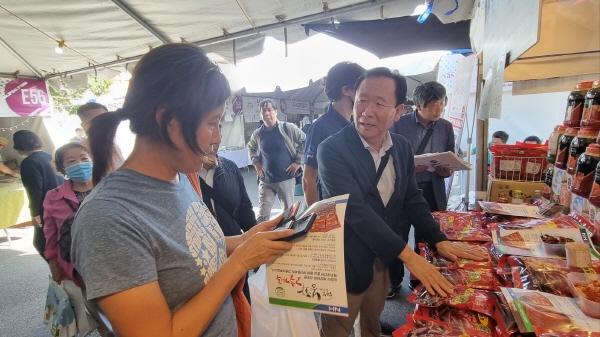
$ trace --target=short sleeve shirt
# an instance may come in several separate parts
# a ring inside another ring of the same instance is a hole
[[[197,195],[187,178],[181,174],[177,183],[159,180],[131,170],[118,170],[103,179],[83,202],[72,226],[72,253],[74,265],[84,281],[88,299],[95,299],[149,283],[157,280],[171,311],[176,310],[201,290],[227,259],[224,234],[208,209]],[[202,336],[235,336],[237,328],[232,300],[228,297]]]
[[[349,124],[351,123],[347,120],[335,110],[331,104],[329,104],[325,114],[316,120],[311,127],[306,138],[305,147],[305,154],[304,163],[314,168],[318,168],[317,157],[317,150],[320,143],[330,136],[338,132]]]

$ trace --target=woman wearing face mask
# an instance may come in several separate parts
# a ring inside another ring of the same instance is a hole
[[[28,130],[21,130],[13,133],[13,147],[20,155],[25,157],[21,163],[20,168],[21,179],[28,196],[30,212],[34,229],[33,245],[42,257],[44,253],[45,240],[43,230],[43,222],[44,214],[43,203],[46,193],[64,182],[62,178],[57,176],[51,164],[52,159],[51,155],[42,150],[42,141],[36,134]]]
[[[63,287],[68,294],[76,315],[77,329],[81,336],[85,335],[96,327],[96,323],[86,312],[81,286],[75,277],[75,272],[70,257],[70,245],[71,241],[70,230],[74,216],[82,201],[92,191],[92,163],[89,152],[85,146],[74,141],[61,147],[55,152],[55,162],[57,170],[65,175],[68,179],[59,187],[47,192],[44,202],[44,233],[46,240],[44,255],[48,262],[52,277],[57,283],[62,283]]]
[[[272,261],[290,249],[292,244],[278,239],[291,235],[293,231],[271,231],[281,218],[259,224],[241,235],[226,237],[195,189],[193,182],[185,174],[196,174],[202,166],[203,158],[209,154],[214,132],[218,131],[226,100],[230,94],[229,84],[217,66],[212,63],[200,48],[187,44],[167,44],[153,49],[140,60],[135,69],[121,110],[96,117],[91,126],[89,137],[94,165],[94,191],[80,208],[72,227],[72,253],[74,265],[85,284],[87,298],[97,303],[119,337],[175,336],[180,337],[249,336],[248,325],[235,319],[240,316],[236,299],[243,298],[240,291],[232,293],[248,270]],[[133,151],[120,168],[106,176],[110,163],[113,140],[118,124],[127,118],[136,137]]]

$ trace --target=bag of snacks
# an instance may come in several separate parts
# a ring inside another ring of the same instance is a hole
[[[467,310],[452,308],[448,306],[444,306],[433,308],[417,306],[413,318],[416,322],[420,320],[427,321],[433,320],[443,322],[453,327],[463,329],[477,335],[468,335],[471,336],[493,336],[493,332],[495,327],[495,323],[491,317],[483,314]]]
[[[440,211],[442,212],[433,212],[432,214],[440,226],[441,231],[446,235],[449,240],[462,241],[492,241],[490,232],[487,228],[484,214],[476,212]]]
[[[438,295],[431,295],[423,285],[418,285],[408,297],[407,299],[410,303],[414,303],[426,307],[438,307],[443,305],[447,305],[453,308],[470,310],[476,312],[492,317],[497,299],[494,293],[487,291],[478,289],[461,287],[455,287],[454,293],[447,297],[443,297]]]
[[[439,255],[430,248],[428,244],[424,243],[419,243],[420,255],[435,266],[438,267],[443,267],[451,269],[464,268],[468,269],[473,268],[494,268],[494,264],[491,257],[490,252],[491,243],[484,243],[462,242],[468,249],[479,250],[485,253],[486,259],[482,261],[476,261],[463,258],[459,258],[456,262],[447,259]]]

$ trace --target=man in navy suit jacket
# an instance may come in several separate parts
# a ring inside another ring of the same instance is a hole
[[[448,241],[431,215],[428,204],[417,187],[413,154],[410,144],[400,135],[390,134],[388,130],[400,117],[406,97],[406,81],[404,77],[394,74],[388,68],[376,68],[366,72],[357,82],[354,110],[354,125],[349,125],[320,144],[317,152],[318,166],[321,187],[325,198],[350,193],[345,219],[345,266],[349,311],[349,317],[323,315],[322,336],[331,337],[348,336],[359,311],[360,315],[361,337],[380,337],[379,315],[383,309],[390,282],[389,269],[402,268],[403,262],[414,276],[422,282],[429,292],[445,296],[452,291],[452,284],[441,275],[437,269],[406,245],[411,223],[422,233],[426,242],[436,248],[439,254],[452,260],[462,257],[480,260],[484,257],[480,251],[469,251],[462,246]]]

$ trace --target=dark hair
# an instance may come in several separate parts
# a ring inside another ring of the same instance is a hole
[[[259,103],[259,107],[261,110],[261,112],[263,108],[267,107],[268,104],[270,104],[273,109],[277,110],[277,107],[271,99],[264,99]]]
[[[64,156],[67,151],[72,149],[77,148],[81,149],[89,153],[89,151],[86,146],[78,142],[72,142],[64,145],[57,149],[55,153],[55,164],[56,170],[64,174],[65,174],[65,167],[63,162],[64,160]]]
[[[492,138],[497,138],[501,139],[505,144],[508,141],[509,137],[509,135],[504,131],[497,131],[492,134]]]
[[[80,119],[82,119],[88,116],[88,111],[98,109],[102,109],[106,112],[109,110],[103,105],[99,103],[93,102],[87,102],[79,107],[77,110],[77,115],[78,115]]]
[[[325,92],[330,101],[336,101],[342,97],[342,90],[344,86],[354,87],[356,81],[366,70],[358,64],[346,61],[338,63],[331,68],[328,72],[325,79]]]
[[[33,151],[38,150],[42,148],[43,144],[41,140],[38,135],[31,131],[27,130],[19,130],[13,134],[13,144],[14,144],[13,148],[18,151]]]
[[[534,135],[533,135],[526,137],[524,140],[524,142],[534,142],[538,144],[541,144],[542,142],[540,138]]]
[[[368,70],[361,75],[356,82],[355,86],[355,90],[359,90],[358,89],[363,80],[369,77],[384,77],[389,78],[393,80],[395,84],[395,96],[396,102],[395,107],[405,102],[406,100],[407,84],[406,79],[404,76],[391,72],[388,68],[384,67],[379,67]]]
[[[93,179],[95,185],[106,174],[112,162],[114,136],[120,120],[129,119],[131,131],[136,135],[155,139],[173,147],[174,145],[168,135],[168,123],[174,119],[180,121],[184,140],[194,153],[203,154],[195,139],[198,125],[207,113],[223,105],[230,94],[230,88],[227,80],[218,67],[210,61],[202,49],[189,44],[173,43],[154,48],[143,57],[136,66],[131,79],[122,109],[112,113],[105,113],[93,119],[89,135],[89,142],[94,162]],[[161,109],[165,109],[157,122],[156,112]]]
[[[425,108],[430,102],[440,100],[446,98],[446,91],[445,87],[441,84],[435,81],[431,81],[422,84],[416,87],[413,93],[413,99],[416,104],[421,108]]]

